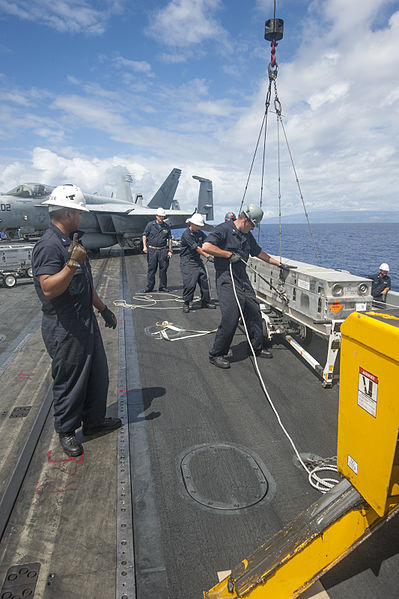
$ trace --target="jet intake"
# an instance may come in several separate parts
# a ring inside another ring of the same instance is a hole
[[[109,234],[93,233],[84,233],[80,241],[84,247],[88,250],[97,250],[101,248],[111,247],[117,243],[116,235]]]

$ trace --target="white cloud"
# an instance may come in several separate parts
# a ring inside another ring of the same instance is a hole
[[[127,59],[121,56],[118,56],[113,59],[113,63],[116,68],[126,68],[135,72],[149,74],[151,71],[151,65],[146,61],[136,61],[129,59]]]
[[[193,45],[197,45],[208,40],[217,40],[220,42],[226,41],[226,32],[216,19],[215,15],[223,6],[221,0],[172,0],[163,8],[154,12],[151,18],[151,24],[148,28],[148,34],[167,46],[174,48],[186,48]]]
[[[86,80],[70,75],[69,82],[76,86],[74,94],[52,96],[43,88],[45,101],[17,89],[5,91],[11,96],[3,96],[0,128],[9,138],[16,129],[28,134],[31,130],[48,141],[35,140],[23,148],[27,153],[35,146],[44,146],[25,161],[8,159],[1,160],[1,188],[9,188],[22,180],[32,179],[54,184],[64,180],[64,174],[87,190],[111,193],[115,189],[118,167],[128,168],[147,199],[151,195],[173,167],[183,168],[183,174],[176,196],[183,206],[192,205],[197,193],[197,183],[190,178],[193,173],[213,179],[217,212],[221,217],[229,208],[237,209],[241,200],[263,113],[267,80],[261,83],[255,94],[251,86],[224,91],[207,71],[189,75],[177,69],[174,77],[162,79],[150,62],[120,56],[106,59],[121,69],[116,76],[121,86],[109,85],[110,79]],[[396,205],[398,189],[396,178],[399,150],[398,84],[399,58],[397,43],[399,32],[399,11],[388,18],[389,0],[366,0],[355,15],[347,6],[346,13],[338,0],[323,0],[309,5],[309,15],[316,8],[315,18],[309,25],[311,32],[290,61],[280,62],[277,84],[286,130],[308,208],[378,208],[383,197],[385,209]],[[219,25],[215,18],[221,2],[176,1],[167,3],[154,22],[162,43],[168,45],[164,35],[170,35],[170,53],[183,58],[192,51],[201,52],[201,43],[213,39]],[[277,153],[275,117],[272,103],[268,126],[266,174],[264,201],[267,211],[277,213]],[[280,134],[283,213],[300,212],[302,208],[284,139]],[[247,194],[247,201],[258,201],[260,185],[260,153]],[[195,3],[202,28],[196,28],[197,19],[192,19],[193,31],[188,32],[188,11]],[[50,119],[42,109],[44,102],[52,109]],[[56,142],[63,138],[62,152]],[[179,35],[181,46],[172,41]],[[94,143],[100,157],[95,156]],[[172,16],[177,17],[174,29]],[[11,100],[20,97],[19,103]]]
[[[122,0],[104,0],[105,6],[103,10],[97,8],[94,1],[90,2],[87,0],[0,0],[0,11],[6,14],[45,25],[62,33],[72,33],[83,32],[90,35],[97,35],[102,34],[105,30],[108,19],[113,15],[121,13]]]

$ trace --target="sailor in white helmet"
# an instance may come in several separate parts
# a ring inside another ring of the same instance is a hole
[[[117,323],[115,315],[101,300],[94,288],[90,265],[84,248],[78,241],[78,231],[82,214],[88,211],[82,190],[74,185],[63,185],[55,188],[46,202],[50,213],[50,227],[36,244],[31,254],[35,288],[43,307],[42,334],[45,345],[52,360],[52,367],[55,429],[58,434],[64,451],[70,456],[75,457],[83,453],[83,447],[74,432],[83,425],[83,436],[108,432],[121,426],[120,418],[105,418],[108,387],[108,365],[101,335],[93,307],[97,308],[105,322],[106,327],[115,328]]]
[[[156,210],[155,220],[148,223],[143,233],[142,239],[143,247],[143,251],[147,256],[148,271],[147,272],[147,284],[144,291],[148,293],[153,290],[155,283],[155,274],[159,265],[159,291],[167,292],[167,270],[169,265],[169,261],[173,254],[172,249],[172,237],[170,227],[165,221],[166,213],[164,209],[160,207]]]
[[[389,270],[389,265],[386,263],[382,263],[379,268],[379,274],[369,275],[371,276],[367,277],[373,280],[371,292],[374,302],[373,300],[374,307],[378,307],[385,308],[384,304],[386,303],[387,295],[388,292],[391,288],[391,279],[388,274]]]
[[[186,221],[189,225],[182,235],[181,239],[180,262],[182,276],[184,288],[183,289],[183,312],[188,313],[190,309],[190,304],[193,299],[196,286],[198,282],[201,295],[201,308],[217,308],[210,300],[209,286],[206,271],[200,256],[211,257],[202,249],[202,245],[207,237],[201,229],[205,225],[202,215],[196,212]]]

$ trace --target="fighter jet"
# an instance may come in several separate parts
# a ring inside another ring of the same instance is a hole
[[[180,210],[178,203],[174,198],[178,184],[181,170],[174,168],[148,204],[144,207],[143,197],[140,193],[133,198],[130,184],[132,180],[128,173],[122,173],[119,179],[116,198],[84,193],[89,212],[83,214],[80,227],[83,232],[81,241],[88,250],[95,250],[112,246],[119,242],[120,247],[135,248],[139,246],[142,234],[147,223],[155,218],[156,209],[160,207],[165,208],[168,225],[173,229],[185,227],[187,218],[196,210],[205,216],[206,220],[213,220],[213,196],[212,183],[209,179],[193,176],[200,184],[197,208],[190,210]],[[55,187],[34,183],[25,183],[0,196],[0,230],[6,233],[9,238],[17,237],[18,229],[23,237],[42,234],[49,227],[49,217],[47,205],[42,205]]]

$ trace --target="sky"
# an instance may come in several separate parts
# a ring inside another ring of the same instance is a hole
[[[198,186],[192,174],[212,179],[217,221],[229,210],[238,210],[242,201],[262,204],[266,217],[303,212],[302,198],[309,214],[316,210],[399,210],[399,161],[399,0],[276,0],[276,17],[284,19],[284,36],[276,48],[277,70],[276,86],[284,128],[277,128],[273,83],[265,137],[261,134],[259,148],[250,171],[264,113],[269,80],[270,43],[264,40],[264,21],[274,16],[274,0],[0,0],[0,164],[0,191],[6,192],[19,183],[32,181],[55,185],[74,182],[87,192],[109,195],[115,191],[119,172],[130,172],[134,181],[132,191],[148,201],[174,166],[183,170],[176,196],[184,210],[196,206]]]

